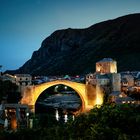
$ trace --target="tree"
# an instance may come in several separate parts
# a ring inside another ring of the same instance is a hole
[[[17,93],[18,87],[15,83],[11,83],[13,82],[6,80],[8,81],[4,81],[0,80],[0,101],[3,101],[1,100],[6,99],[8,103],[19,103],[17,102],[21,99],[21,95],[18,91]]]

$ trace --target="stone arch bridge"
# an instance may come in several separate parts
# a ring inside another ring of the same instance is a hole
[[[74,90],[75,90],[80,97],[82,101],[82,106],[81,111],[84,112],[89,110],[93,108],[93,107],[96,103],[96,94],[95,90],[92,86],[80,83],[70,81],[66,80],[58,80],[54,81],[48,82],[41,84],[37,85],[29,86],[25,88],[24,89],[22,92],[22,97],[21,104],[25,104],[29,105],[29,107],[33,113],[35,110],[35,104],[38,98],[42,93],[44,91],[50,87],[55,86],[53,85],[58,85],[60,84],[65,85],[72,88]]]

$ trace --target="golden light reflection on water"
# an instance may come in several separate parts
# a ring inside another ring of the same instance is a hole
[[[15,116],[11,118],[11,126],[12,130],[16,130],[17,128],[17,121]]]

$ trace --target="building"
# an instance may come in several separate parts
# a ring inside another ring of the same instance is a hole
[[[135,80],[135,86],[140,87],[140,78],[139,78]]]
[[[0,79],[3,81],[11,81],[12,83],[16,83],[16,81],[15,77],[9,74],[5,74],[1,76],[0,75]]]
[[[14,75],[16,82],[16,84],[19,86],[27,86],[32,84],[32,76],[28,74],[16,74]]]
[[[120,92],[121,90],[121,76],[118,72],[117,74],[117,62],[114,60],[110,58],[105,58],[101,60],[96,63],[96,71],[97,75],[96,78],[98,82],[97,81],[97,85],[103,87],[103,88],[105,87],[109,87],[104,89],[106,89],[110,88],[111,90],[110,89],[111,94],[113,92]]]
[[[117,62],[114,60],[110,58],[106,58],[102,59],[103,60],[97,62],[96,65],[96,71],[93,75],[93,73],[88,74],[87,76],[86,74],[86,86],[91,85],[95,87],[99,87],[101,89],[102,93],[108,95],[106,96],[111,96],[111,100],[114,102],[115,99],[117,99],[121,93],[121,77],[120,73],[117,73]]]
[[[28,124],[29,118],[28,119],[29,115],[29,109],[28,105],[14,104],[3,104],[2,106],[3,114],[4,118],[2,120],[4,119],[7,120],[7,129],[12,129],[14,130],[18,128],[26,128]],[[2,122],[4,121],[0,121]]]
[[[111,82],[112,86],[111,84],[112,88],[112,92],[121,91],[121,75],[118,73],[112,73],[111,76]]]
[[[106,86],[110,85],[110,78],[108,74],[98,74],[96,75],[97,85],[100,86]]]
[[[121,75],[122,83],[121,81],[122,86],[125,86],[130,87],[135,85],[133,84],[135,84],[133,75],[130,73],[121,73]]]
[[[95,86],[97,83],[96,77],[96,73],[90,73],[86,75],[86,86],[87,84]]]
[[[18,90],[21,94],[22,92],[26,86],[28,86],[32,85],[32,76],[28,74],[15,74],[14,76],[16,85],[18,85]]]
[[[111,58],[105,58],[101,60],[96,63],[96,73],[104,74],[113,73],[117,73],[117,62]]]

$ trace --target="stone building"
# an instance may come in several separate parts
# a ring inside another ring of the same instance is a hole
[[[116,73],[117,73],[117,62],[114,60],[110,58],[105,58],[101,60],[96,63],[96,72],[101,74]]]
[[[135,86],[140,87],[140,78],[137,78],[135,81]]]
[[[5,74],[1,76],[0,75],[0,79],[3,81],[11,81],[12,83],[16,83],[15,77],[9,74]]]
[[[16,74],[14,75],[16,83],[18,86],[18,90],[21,94],[22,92],[26,86],[28,86],[32,85],[32,76],[28,74]]]
[[[32,84],[32,76],[28,74],[16,74],[14,75],[16,82],[16,84],[20,86],[27,86]]]
[[[106,58],[102,59],[103,60],[97,62],[96,65],[96,73],[98,73],[96,78],[98,82],[97,81],[98,86],[104,86],[107,87],[105,86],[109,87],[110,86],[111,91],[109,92],[120,92],[121,88],[121,76],[118,72],[117,74],[117,62],[114,60],[110,58]]]
[[[106,86],[110,85],[110,78],[108,74],[97,74],[96,77],[97,81],[97,85],[100,86]]]
[[[126,86],[129,87],[134,86],[135,83],[134,78],[130,72],[130,74],[128,73],[121,73],[121,75],[122,83],[121,81],[122,86]]]
[[[86,84],[90,84],[94,86],[96,86],[96,85],[103,88],[104,89],[111,89],[110,93],[111,92],[116,92],[116,91],[120,92],[121,90],[121,76],[118,72],[117,74],[117,62],[114,60],[110,58],[106,58],[102,59],[103,60],[97,62],[96,65],[96,71],[93,75],[93,73],[91,73],[87,75],[86,76]]]
[[[118,73],[112,73],[111,76],[111,80],[112,86],[111,84],[112,88],[112,92],[121,91],[121,75]]]
[[[96,77],[96,73],[90,73],[86,75],[86,85],[89,84],[95,86],[97,83]]]

